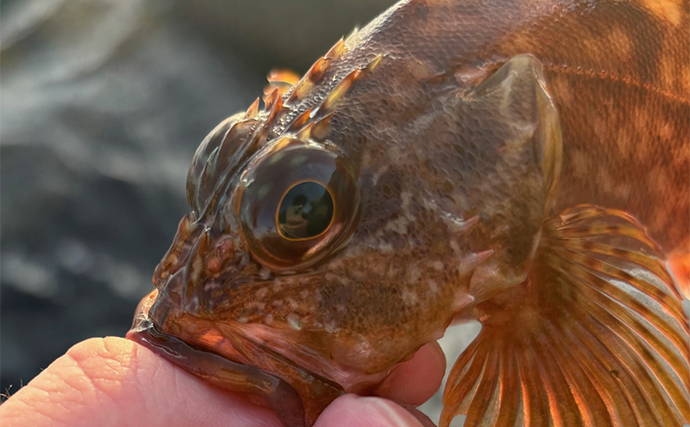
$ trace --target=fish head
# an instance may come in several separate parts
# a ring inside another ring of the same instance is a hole
[[[515,78],[515,64],[471,91],[449,89],[450,82],[416,90],[429,99],[410,119],[408,110],[389,108],[397,92],[373,93],[395,69],[385,66],[381,75],[374,74],[381,60],[380,56],[333,81],[328,90],[315,91],[317,100],[299,99],[301,82],[285,95],[274,93],[261,113],[254,107],[223,122],[200,144],[189,171],[186,190],[192,211],[181,220],[174,242],[154,272],[155,292],[141,302],[131,334],[135,339],[146,329],[190,347],[161,350],[181,365],[198,356],[198,349],[228,360],[237,376],[223,379],[225,387],[242,390],[277,379],[280,388],[294,390],[312,423],[325,404],[342,392],[366,393],[382,381],[394,365],[411,357],[421,345],[441,337],[450,322],[484,295],[483,290],[518,270],[525,260],[510,252],[517,242],[534,240],[544,208],[543,162],[535,159],[535,139],[554,130],[542,129],[513,104],[514,96],[523,97],[523,81]],[[206,379],[219,376],[189,362],[186,367]],[[534,92],[526,102],[543,113]],[[271,391],[258,385],[258,393],[271,400]],[[517,234],[528,222],[532,236]],[[495,115],[502,108],[509,113]]]
[[[300,366],[308,366],[349,391],[361,391],[365,386],[379,382],[388,368],[407,357],[422,344],[442,335],[447,322],[442,319],[429,326],[427,305],[444,293],[456,293],[448,284],[469,279],[470,265],[445,266],[447,244],[442,242],[444,231],[467,232],[476,222],[432,218],[434,213],[392,179],[397,172],[391,169],[378,183],[372,180],[372,169],[362,169],[360,161],[328,140],[317,140],[312,132],[288,132],[267,137],[265,118],[250,118],[241,114],[224,121],[200,144],[189,171],[187,196],[193,211],[182,218],[171,247],[155,269],[153,281],[157,291],[140,311],[162,332],[245,364],[256,364],[256,354],[238,352],[238,347],[264,346]],[[427,292],[422,283],[432,283],[432,291]],[[405,329],[415,330],[415,335],[406,335]]]

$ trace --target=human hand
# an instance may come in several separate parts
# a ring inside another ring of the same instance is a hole
[[[156,426],[167,427],[186,426],[278,427],[282,424],[270,410],[250,403],[241,395],[223,391],[204,383],[137,343],[120,338],[109,337],[104,339],[94,338],[75,345],[0,407],[0,423],[3,427],[114,426]],[[415,409],[404,409],[402,405],[412,408],[428,399],[440,385],[445,365],[445,358],[437,343],[431,343],[419,350],[413,359],[398,366],[379,388],[379,395],[388,398],[345,395],[336,400],[321,414],[314,427],[418,427],[434,425]]]

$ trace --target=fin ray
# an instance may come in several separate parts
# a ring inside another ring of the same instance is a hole
[[[582,423],[580,411],[576,404],[571,392],[568,392],[569,388],[565,375],[555,356],[551,344],[547,347],[542,349],[542,361],[547,357],[549,361],[545,366],[549,369],[544,369],[542,374],[545,379],[544,384],[547,390],[551,411],[554,417],[554,426],[559,427],[569,425],[581,425]]]
[[[469,406],[469,402],[465,402],[469,397],[471,400],[471,392],[480,380],[483,373],[483,365],[481,369],[469,369],[475,366],[475,363],[478,347],[479,346],[471,344],[463,353],[458,360],[462,360],[463,366],[467,368],[463,370],[456,370],[449,375],[448,381],[461,383],[462,385],[451,391],[450,398],[458,402],[458,406],[465,412]],[[463,380],[459,381],[461,377]]]
[[[572,389],[576,390],[577,395],[574,396],[580,410],[585,425],[592,425],[595,419],[605,423],[605,427],[612,426],[606,401],[594,384],[591,375],[587,373],[586,368],[578,358],[574,358],[572,362],[572,373],[567,369],[568,379]],[[552,339],[555,344],[554,349],[559,353],[557,358],[566,359],[568,355],[563,352],[562,348],[558,343],[562,345],[568,345],[561,340],[559,332],[554,325],[549,325],[548,333],[551,335]],[[587,397],[589,397],[589,406],[587,403]]]
[[[681,321],[685,318],[679,298],[679,294],[668,294],[670,288],[648,287],[650,283],[633,276],[627,272],[605,262],[606,261],[596,260],[601,263],[598,267],[601,273],[604,273],[629,285],[635,287],[638,291],[643,292],[665,307],[671,310],[676,318]],[[593,258],[572,251],[568,254],[564,254],[561,249],[555,249],[567,263],[576,263],[586,268],[590,267],[588,262]],[[668,274],[662,275],[656,275],[661,280],[671,281],[672,279]],[[646,265],[638,264],[641,267],[649,269]],[[670,290],[675,291],[675,289]]]
[[[570,332],[578,336],[579,340],[588,351],[580,352],[582,357],[586,357],[590,362],[590,378],[604,384],[604,389],[612,399],[616,399],[616,415],[612,414],[612,422],[620,419],[619,425],[625,426],[637,424],[639,419],[638,412],[631,402],[636,401],[642,401],[645,406],[646,402],[642,397],[633,379],[629,378],[629,370],[619,361],[606,361],[606,356],[610,349],[589,331],[579,325]],[[611,378],[597,375],[597,371],[604,369],[611,373]]]
[[[543,404],[546,401],[543,390],[540,386],[540,377],[538,373],[538,362],[531,356],[534,356],[531,351],[527,351],[527,357],[524,364],[520,363],[526,371],[526,376],[530,381],[524,381],[521,392],[527,404],[525,416],[525,424],[531,427],[548,426],[548,406]]]
[[[671,425],[674,418],[670,413],[670,407],[664,398],[661,390],[654,386],[654,373],[649,371],[649,367],[635,357],[640,355],[640,352],[629,348],[625,345],[630,342],[624,338],[613,335],[608,337],[609,341],[616,341],[617,345],[615,346],[603,344],[609,348],[609,353],[622,357],[620,365],[622,369],[616,370],[616,375],[620,376],[623,371],[633,385],[638,397],[633,399],[643,403],[637,405],[638,409],[643,404],[646,408],[646,416],[642,411],[636,410],[635,412],[641,425],[644,425],[646,421],[651,421],[653,426],[660,425]],[[633,405],[633,409],[636,409],[636,405]]]
[[[672,421],[671,408],[663,397],[661,388],[671,387],[671,380],[653,356],[645,359],[644,355],[650,351],[643,344],[636,340],[624,323],[595,302],[588,304],[590,312],[595,311],[596,313],[593,317],[599,321],[601,328],[609,329],[610,333],[607,334],[609,350],[610,354],[615,354],[622,357],[628,372],[634,378],[638,389],[644,396],[644,400],[656,403],[650,406],[650,411],[656,418],[657,422]],[[616,342],[615,349],[610,346],[611,342]],[[655,378],[661,387],[655,387]],[[615,330],[607,325],[617,325]],[[641,359],[644,359],[647,363],[642,363]]]
[[[518,412],[514,409],[518,407],[518,394],[510,390],[508,386],[516,387],[518,382],[516,374],[515,360],[502,358],[499,360],[501,377],[498,384],[500,392],[498,413],[498,417],[495,424],[496,427],[511,427],[516,425]]]
[[[615,300],[611,299],[604,294],[601,290],[587,287],[580,287],[576,290],[582,293],[588,301],[595,304],[600,315],[606,317],[607,323],[604,319],[598,318],[605,324],[610,324],[614,322],[617,324],[618,335],[626,334],[626,339],[630,347],[640,350],[639,344],[645,343],[650,347],[655,348],[661,357],[676,371],[689,370],[687,360],[683,360],[656,336],[637,319],[627,311],[623,310],[612,310],[611,304],[620,304]],[[635,332],[638,339],[637,340],[627,334],[628,330]],[[684,341],[681,339],[673,343],[682,346]],[[661,320],[657,315],[656,320]],[[607,301],[602,299],[607,297]]]
[[[575,270],[566,269],[565,272],[574,277],[579,277],[581,282],[574,287],[584,295],[585,299],[596,302],[601,308],[603,315],[612,315],[609,320],[615,318],[619,325],[619,331],[624,332],[628,329],[634,331],[639,339],[630,341],[630,346],[644,352],[637,346],[636,341],[641,341],[657,351],[659,355],[673,370],[680,378],[686,391],[690,390],[690,378],[684,379],[681,375],[690,369],[690,362],[686,354],[684,359],[676,350],[681,349],[687,345],[687,336],[682,327],[683,319],[673,318],[679,322],[674,324],[656,313],[651,309],[606,280],[590,272],[584,277]],[[661,341],[661,336],[669,341],[671,346]],[[597,285],[588,287],[588,282]],[[646,322],[651,328],[644,325],[642,321]],[[642,319],[638,318],[634,313],[638,314]],[[655,335],[654,332],[658,332],[660,336]],[[650,363],[655,363],[653,358]]]
[[[595,275],[590,274],[589,276],[592,281],[596,283],[598,291],[612,299],[613,301],[617,301],[645,318],[655,325],[658,330],[677,347],[681,347],[687,339],[682,330],[683,315],[679,308],[674,307],[673,301],[664,302],[665,298],[661,298],[664,294],[659,294],[659,298],[654,298],[658,295],[652,295],[652,292],[646,293],[656,304],[660,312],[665,313],[664,308],[677,308],[667,313],[677,322],[675,325],[667,320],[660,314],[653,311],[646,305],[628,294],[615,285]],[[576,275],[578,270],[565,269],[565,273]],[[643,287],[635,286],[638,291],[643,291]],[[639,284],[631,279],[628,284]]]
[[[483,409],[489,406],[496,387],[496,372],[499,361],[496,352],[490,352],[487,359],[484,364],[484,371],[469,408],[467,415],[466,423],[480,425],[489,412]]]

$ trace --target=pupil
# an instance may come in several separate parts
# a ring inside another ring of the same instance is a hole
[[[303,182],[292,187],[285,195],[280,204],[277,220],[277,227],[282,236],[291,240],[312,238],[321,234],[329,227],[333,214],[333,202],[330,194],[324,186],[315,182]]]

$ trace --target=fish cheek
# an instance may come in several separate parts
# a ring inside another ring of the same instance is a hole
[[[340,363],[355,367],[361,372],[369,374],[383,371],[402,361],[425,343],[440,338],[467,294],[470,276],[465,268],[465,255],[470,255],[459,245],[453,245],[448,239],[451,234],[437,211],[416,206],[413,198],[404,197],[401,210],[408,215],[391,214],[386,222],[383,217],[386,211],[376,210],[377,216],[365,207],[360,229],[344,252],[329,264],[325,275],[320,312],[324,316],[325,324],[337,327],[338,331],[333,347],[332,357]],[[367,226],[384,225],[371,229]]]
[[[430,339],[422,330],[427,327],[427,308],[421,300],[412,304],[411,299],[419,300],[417,289],[401,281],[409,270],[408,266],[396,262],[400,257],[382,256],[372,251],[363,256],[351,257],[329,269],[322,293],[321,311],[327,329],[335,332],[331,357],[337,362],[365,374],[372,374],[384,371],[400,361],[402,357]]]

